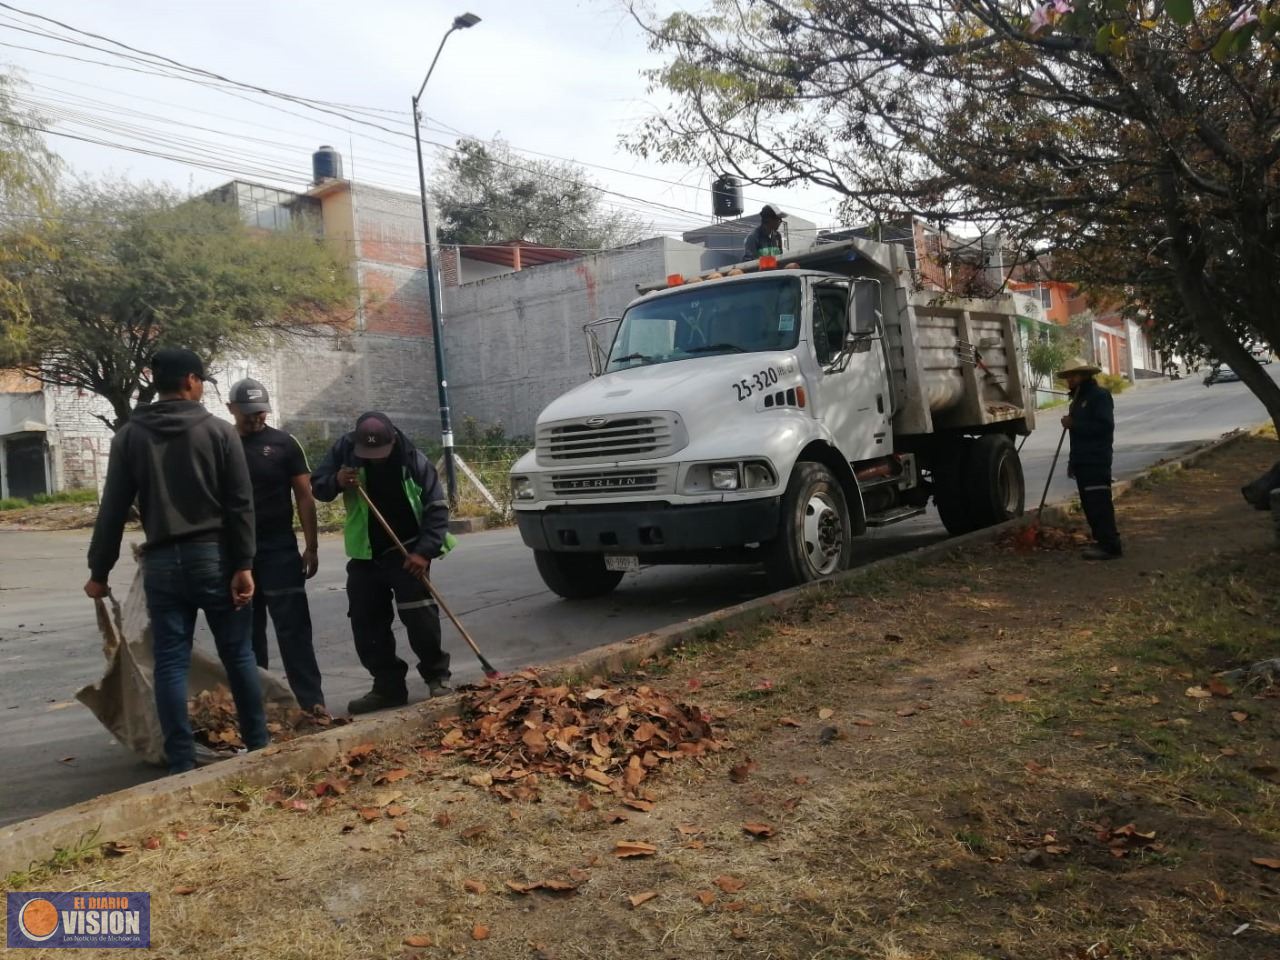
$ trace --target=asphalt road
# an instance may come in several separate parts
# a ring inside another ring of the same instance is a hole
[[[0,765],[6,772],[0,784],[0,824],[20,820],[161,775],[119,745],[74,698],[74,691],[100,677],[103,663],[91,605],[81,593],[87,532],[0,532]],[[763,574],[741,567],[653,567],[628,576],[613,595],[593,601],[565,602],[545,590],[517,533],[510,529],[467,536],[436,572],[438,586],[500,671],[547,662],[766,593]],[[1135,388],[1118,397],[1115,473],[1119,479],[1232,429],[1265,421],[1265,410],[1241,382],[1206,387],[1196,378]],[[346,614],[341,540],[333,535],[322,540],[321,569],[310,589],[317,648],[329,703],[336,711],[369,686],[351,646]],[[933,512],[897,526],[876,530],[856,547],[860,562],[867,562],[940,540],[944,535]],[[1042,412],[1040,426],[1022,450],[1029,510],[1038,502],[1059,433],[1060,410]],[[455,680],[478,679],[479,666],[447,623],[444,640],[453,653]],[[1061,464],[1050,491],[1050,501],[1070,495],[1074,489]],[[119,590],[132,580],[132,563],[122,563],[112,578]],[[202,623],[197,642],[212,652],[212,643]],[[411,678],[411,698],[425,696],[422,684]]]

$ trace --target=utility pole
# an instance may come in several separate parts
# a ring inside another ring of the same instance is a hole
[[[421,118],[420,101],[446,41],[453,32],[474,26],[481,18],[470,12],[455,17],[451,27],[444,35],[417,94],[412,97],[412,107],[419,179],[429,306],[433,337],[444,466],[447,494],[451,510],[457,503],[457,479],[454,455],[454,442],[448,393],[441,300],[438,279],[438,263],[433,249],[427,188],[420,130]]]

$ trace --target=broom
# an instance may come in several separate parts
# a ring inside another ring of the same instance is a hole
[[[487,660],[469,633],[432,584],[428,576],[424,573],[419,578],[437,604],[445,613],[477,657],[487,679],[498,679],[501,675]],[[406,559],[410,553],[394,532],[385,518],[374,504],[362,485],[357,484],[356,488],[371,512]]]
[[[1040,532],[1041,518],[1051,483],[1065,438],[1068,430],[1064,427],[1060,436],[1051,465],[1042,496],[1034,521],[1018,533],[1016,543],[1018,547],[1026,549],[1033,549],[1037,544]]]

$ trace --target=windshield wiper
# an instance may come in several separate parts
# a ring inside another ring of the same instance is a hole
[[[743,348],[733,343],[718,343],[685,349],[685,353],[699,353],[717,351],[730,351],[740,353],[748,352]]]
[[[619,363],[634,360],[641,360],[648,361],[652,359],[650,356],[639,353],[632,353],[630,354],[615,358],[610,362],[615,363]]]

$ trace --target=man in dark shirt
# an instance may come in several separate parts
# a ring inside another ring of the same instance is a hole
[[[1057,377],[1065,381],[1071,397],[1068,415],[1061,419],[1062,426],[1070,432],[1071,442],[1067,473],[1076,480],[1081,503],[1095,542],[1081,554],[1087,559],[1098,560],[1116,559],[1122,556],[1122,546],[1116,523],[1112,494],[1112,469],[1114,429],[1114,403],[1111,394],[1093,378],[1101,369],[1080,358],[1070,367],[1057,373]]]
[[[150,368],[158,400],[138,407],[112,440],[106,482],[88,554],[91,575],[83,589],[94,600],[108,597],[108,576],[118,559],[124,525],[136,497],[146,538],[141,564],[153,639],[155,700],[170,772],[192,770],[196,761],[187,703],[187,678],[197,612],[204,610],[235,701],[242,740],[250,750],[262,748],[269,741],[251,635],[255,542],[252,491],[242,446],[232,426],[213,417],[200,403],[206,378],[201,358],[187,349],[165,348],[151,357]]]
[[[328,502],[342,493],[346,512],[344,532],[348,564],[347,590],[352,631],[358,656],[373,678],[373,690],[348,704],[352,715],[407,704],[407,664],[396,655],[392,625],[396,610],[405,627],[411,648],[418,659],[417,669],[434,697],[448,692],[450,656],[442,650],[439,611],[420,579],[429,573],[431,560],[444,555],[453,543],[448,531],[448,504],[431,463],[385,415],[373,411],[359,417],[354,431],[338,440],[311,476],[315,498]],[[368,508],[358,491],[361,485],[408,551],[407,559]]]
[[[787,215],[771,205],[765,205],[762,209],[760,217],[760,225],[748,234],[744,246],[745,259],[753,260],[766,255],[781,256],[783,252],[783,243],[780,231],[781,223]]]
[[[312,625],[304,581],[314,576],[319,566],[316,508],[310,485],[310,470],[303,450],[294,437],[265,423],[271,408],[268,393],[260,382],[246,378],[231,386],[228,405],[241,438],[253,488],[256,528],[257,552],[253,568],[256,590],[253,602],[253,646],[258,667],[268,667],[267,617],[270,612],[287,678],[300,707],[309,713],[324,707],[321,678],[314,651]],[[293,525],[295,499],[306,546],[300,557]]]

